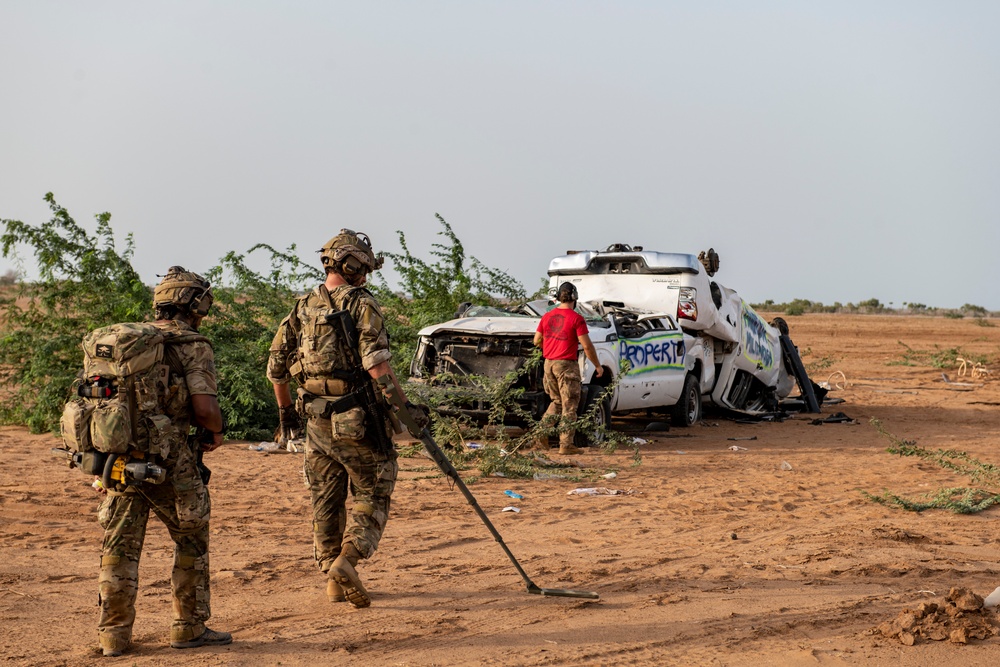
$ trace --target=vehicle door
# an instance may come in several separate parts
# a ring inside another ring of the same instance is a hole
[[[657,317],[633,319],[629,318],[619,323],[619,359],[628,362],[630,371],[620,378],[618,399],[614,408],[617,411],[634,410],[674,405],[680,397],[686,372],[686,346],[683,333],[671,321]]]

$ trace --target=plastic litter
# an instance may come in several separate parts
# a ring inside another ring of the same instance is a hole
[[[304,452],[305,444],[303,440],[296,440],[288,440],[285,447],[288,452],[293,453],[300,453]]]
[[[611,472],[603,475],[601,476],[605,479],[611,480],[609,479],[614,479],[618,476],[616,472]]]
[[[791,464],[786,461],[782,461],[780,465],[780,469],[783,470],[788,471],[793,470],[793,468]]]
[[[522,499],[525,497],[524,496],[515,492],[511,490],[506,490],[505,489],[504,494],[512,498],[517,499]]]
[[[500,511],[505,512],[509,512],[518,513],[521,511],[520,508],[512,506],[507,506],[509,507],[505,507]]]
[[[253,451],[264,452],[276,452],[280,450],[280,444],[276,442],[260,442],[258,443],[249,445],[248,449]]]
[[[984,599],[984,607],[989,608],[1000,606],[1000,587],[998,587]]]
[[[642,438],[637,437],[633,437],[633,444],[639,445],[643,445],[648,444],[648,441]]]
[[[734,451],[748,451],[747,447],[742,447],[737,445],[733,445],[728,447],[729,450]]]
[[[465,445],[469,449],[476,450],[481,449],[483,448],[483,444],[476,442],[470,442]]]

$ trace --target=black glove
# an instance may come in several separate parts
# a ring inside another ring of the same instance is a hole
[[[279,408],[279,417],[280,423],[278,436],[276,440],[283,443],[298,437],[302,430],[302,423],[293,403],[289,405]]]
[[[412,403],[407,400],[405,406],[409,412],[411,417],[420,429],[425,429],[429,427],[431,423],[430,413],[429,408],[425,405]]]

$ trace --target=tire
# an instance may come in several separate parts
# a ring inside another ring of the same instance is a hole
[[[697,378],[690,372],[685,378],[680,398],[672,409],[671,416],[671,421],[674,426],[689,427],[701,420],[701,394]]]
[[[586,384],[581,387],[584,399],[582,409],[578,410],[578,416],[588,414],[596,402],[600,400],[600,406],[595,415],[594,419],[596,427],[610,428],[611,422],[611,416],[610,397],[602,397],[605,391],[605,387],[594,384]],[[574,442],[576,446],[583,447],[600,445],[604,438],[600,430],[591,432],[582,433],[578,431],[575,436]]]

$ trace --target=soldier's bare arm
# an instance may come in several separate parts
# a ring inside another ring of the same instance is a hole
[[[212,451],[222,444],[224,439],[222,414],[216,395],[195,394],[191,396],[195,423],[205,428],[213,433],[213,442],[202,444],[202,450],[207,451]]]

